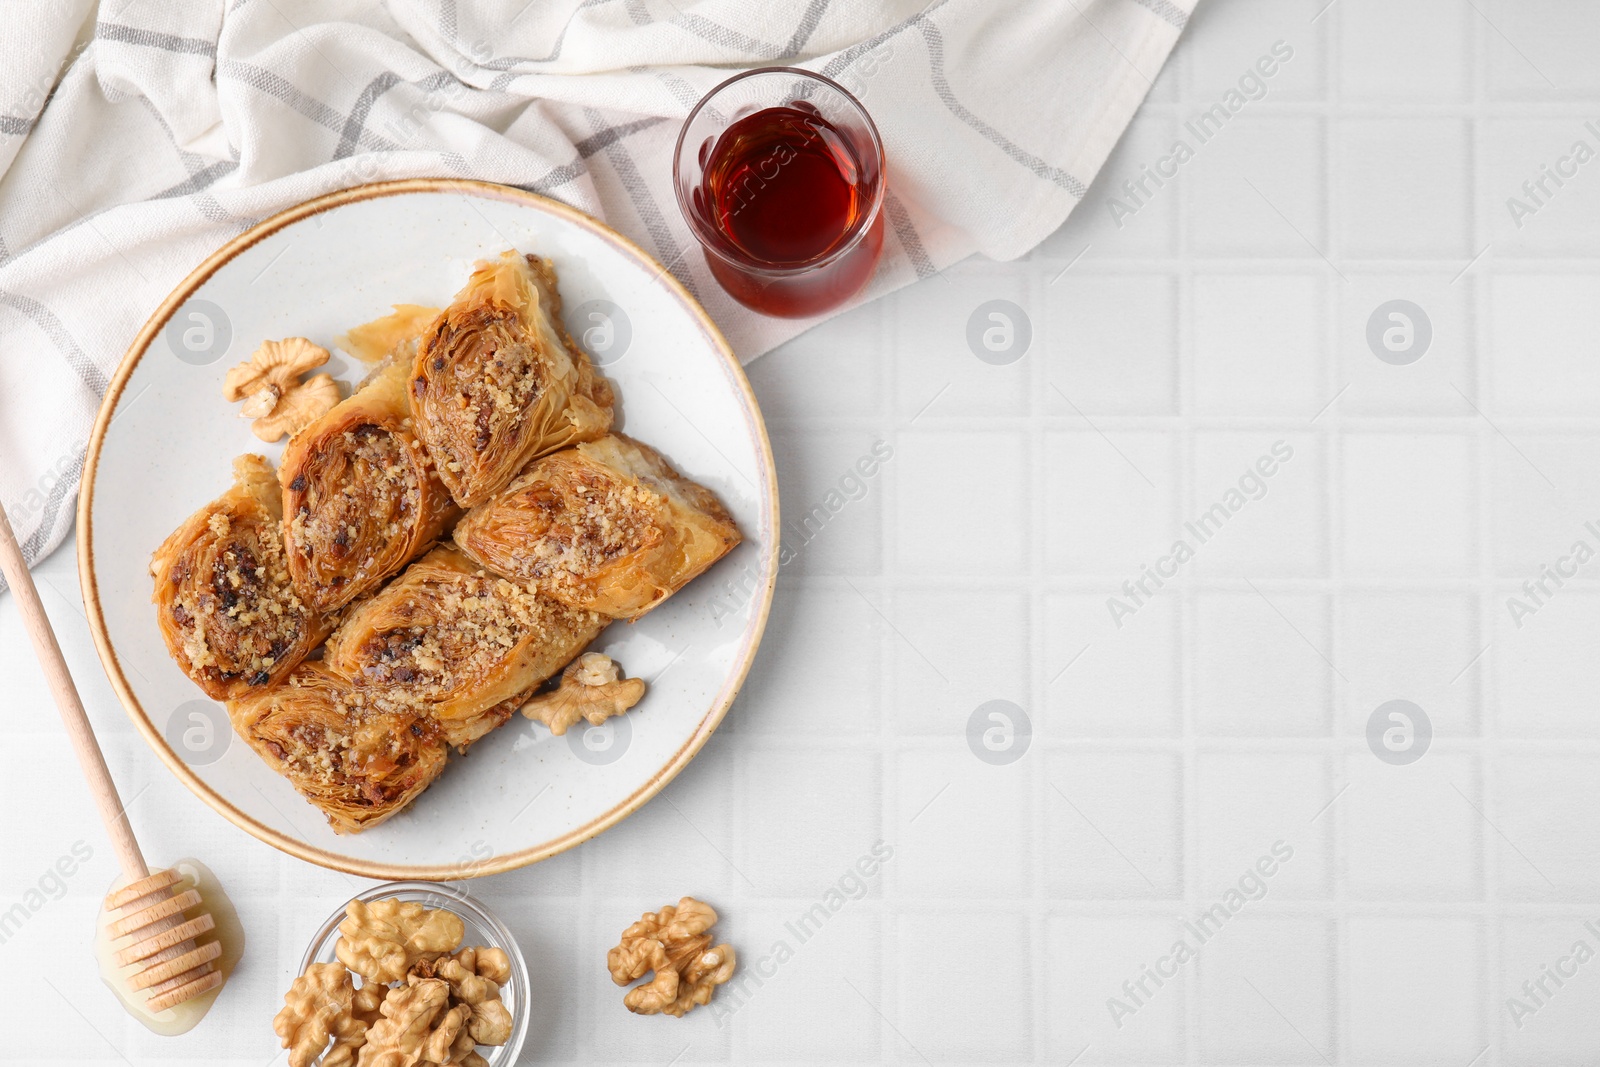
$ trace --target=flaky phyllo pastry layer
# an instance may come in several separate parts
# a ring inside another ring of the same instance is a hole
[[[514,708],[499,706],[527,695],[593,641],[608,620],[595,613],[573,609],[516,581],[487,572],[452,548],[440,547],[421,558],[379,593],[355,606],[327,643],[324,665],[360,685],[386,688],[429,711],[452,744],[466,745],[505,720]]]
[[[666,599],[739,543],[741,535],[716,495],[679,475],[657,451],[624,436],[614,434],[538,459],[502,493],[469,511],[455,527],[455,542],[466,554],[488,569],[529,582],[535,589],[570,605],[618,618],[636,618]]]
[[[305,798],[325,812],[336,832],[356,832],[377,825],[405,807],[444,770],[449,747],[439,726],[427,714],[378,690],[365,690],[311,662],[293,671],[283,683],[230,702],[227,708],[235,730],[268,765],[286,778]]]
[[[408,304],[393,305],[392,313],[354,328],[335,338],[335,345],[371,365],[391,361],[409,365],[414,358],[423,333],[439,315],[439,308]]]
[[[409,367],[395,362],[379,370],[369,382],[289,441],[280,466],[289,573],[302,600],[322,611],[337,609],[377,587],[438,538],[460,513],[435,473],[431,459],[415,435],[405,392]]]
[[[418,433],[435,461],[446,488],[463,508],[480,503],[507,485],[531,458],[606,434],[612,422],[612,387],[564,332],[553,271],[545,261],[510,250],[494,261],[479,263],[464,288],[425,333],[414,361],[410,392]]]
[[[155,551],[150,565],[160,630],[174,661],[213,699],[223,700],[275,683],[296,666],[333,629],[331,620],[305,603],[291,582],[284,548],[280,492],[272,470],[262,456],[246,455],[234,460],[235,484],[225,494],[195,512]]]

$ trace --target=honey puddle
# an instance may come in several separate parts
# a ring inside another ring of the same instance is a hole
[[[185,858],[170,866],[182,875],[182,881],[172,890],[176,893],[192,887],[200,893],[201,903],[191,915],[202,909],[209,911],[215,922],[215,930],[201,937],[203,941],[215,937],[223,948],[215,964],[224,976],[223,986],[159,1013],[151,1013],[144,1007],[142,991],[136,992],[128,990],[126,978],[139,972],[140,966],[120,967],[115,963],[115,950],[106,932],[108,922],[103,906],[96,918],[94,945],[102,979],[117,997],[127,1012],[153,1032],[165,1036],[176,1036],[190,1031],[204,1018],[219,993],[223,991],[243,952],[245,936],[236,911],[214,874],[201,861]],[[119,876],[107,891],[107,895],[126,884],[128,880]]]

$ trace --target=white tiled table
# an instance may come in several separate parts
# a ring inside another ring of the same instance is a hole
[[[1535,1001],[1521,991],[1581,941],[1600,951],[1600,715],[1595,715],[1600,563],[1587,564],[1517,626],[1505,602],[1599,520],[1600,160],[1585,164],[1517,227],[1505,202],[1582,139],[1598,150],[1600,10],[1575,0],[1338,0],[1311,22],[1326,0],[1207,0],[1113,161],[1071,222],[1024,262],[970,262],[816,330],[750,367],[777,449],[792,547],[760,660],[726,727],[657,803],[577,852],[473,887],[512,920],[533,962],[538,1002],[527,1062],[1478,1064],[1591,1062],[1600,1056],[1600,961],[1587,961]],[[13,1026],[0,1054],[29,1062],[277,1063],[268,1021],[311,928],[355,883],[281,856],[225,824],[166,774],[130,728],[101,676],[81,615],[70,551],[39,568],[46,597],[152,855],[201,854],[237,893],[251,936],[248,959],[212,1019],[189,1039],[162,1043],[127,1022],[94,980],[84,941],[112,866],[9,602],[0,602],[0,675],[14,726],[0,792],[6,819],[0,909],[9,908],[82,838],[95,855],[0,944],[0,1003]],[[626,1017],[601,958],[629,917],[689,891],[714,901],[754,980],[685,1021]],[[1024,308],[1033,343],[1016,363],[992,367],[968,350],[968,316],[995,297]],[[1368,317],[1393,298],[1424,308],[1433,341],[1415,364],[1381,362],[1366,341]],[[1394,698],[1423,708],[1434,738],[1415,763],[1381,761],[1368,743],[1368,717]],[[1294,53],[1206,144],[1184,130],[1281,39]],[[1204,544],[1185,530],[1281,440],[1294,451]],[[1115,625],[1105,602],[1184,537],[1192,559]],[[1195,152],[1117,227],[1108,201],[1182,137]],[[1202,939],[1187,928],[1242,882],[1252,896]],[[995,699],[1014,703],[1010,747],[974,710]],[[798,923],[833,887],[864,891],[807,930]],[[847,872],[881,840],[893,856],[859,883]],[[879,440],[894,452],[872,479],[850,473]],[[1145,965],[1177,972],[1157,987]]]

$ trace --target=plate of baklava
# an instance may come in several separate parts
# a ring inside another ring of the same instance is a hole
[[[364,186],[316,199],[252,227],[194,270],[144,326],[111,384],[89,445],[79,509],[80,571],[89,623],[110,680],[144,738],[184,784],[224,817],[291,855],[366,877],[456,879],[507,870],[552,856],[616,824],[650,799],[697,754],[730,708],[760,641],[778,567],[777,488],[770,447],[754,397],[733,353],[691,293],[651,256],[597,220],[556,201],[486,182],[422,179]]]

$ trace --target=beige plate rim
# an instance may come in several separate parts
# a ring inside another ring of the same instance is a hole
[[[509,186],[468,179],[418,178],[372,183],[326,194],[275,214],[226,243],[184,279],[158,307],[136,337],[109,384],[90,437],[79,491],[77,546],[81,589],[91,633],[109,680],[144,739],[180,781],[217,812],[248,833],[301,860],[354,875],[385,880],[455,880],[499,873],[535,863],[570,849],[622,821],[649,801],[695,757],[725,716],[748,673],[766,625],[775,588],[779,548],[778,486],[770,439],[750,383],[726,339],[698,301],[660,263],[631,240],[596,219],[562,202]],[[223,265],[264,238],[297,221],[353,202],[412,193],[458,193],[530,206],[581,226],[649,269],[696,318],[742,393],[761,447],[764,507],[772,537],[767,549],[756,617],[742,644],[737,665],[686,743],[635,791],[601,816],[544,844],[482,860],[435,866],[406,865],[354,859],[315,847],[261,823],[220,796],[188,767],[172,750],[134,695],[106,629],[95,577],[92,516],[97,467],[106,434],[120,396],[146,350],[176,310]]]

